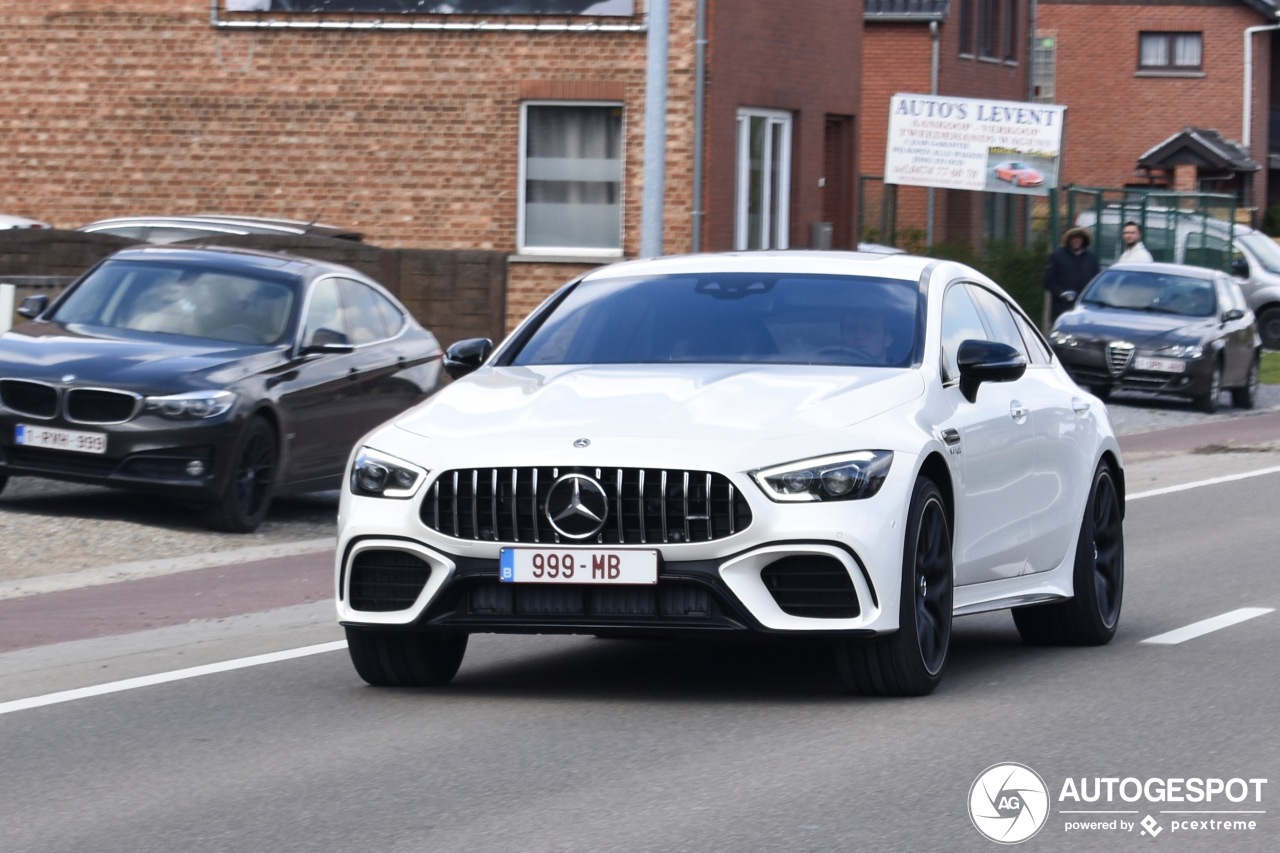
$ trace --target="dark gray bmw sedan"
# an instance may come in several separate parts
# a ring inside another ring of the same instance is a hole
[[[262,523],[274,496],[337,488],[352,446],[365,432],[427,397],[440,386],[442,352],[435,338],[382,286],[351,268],[286,254],[212,248],[146,247],[121,250],[90,270],[50,304],[44,296],[28,297],[18,311],[29,320],[0,337],[0,489],[10,476],[34,476],[138,489],[189,500],[207,508],[212,527],[249,533]]]

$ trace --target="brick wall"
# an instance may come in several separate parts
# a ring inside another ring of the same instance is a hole
[[[1137,4],[1068,3],[1040,0],[1039,30],[1057,35],[1056,93],[1058,102],[1069,105],[1062,181],[1086,186],[1119,187],[1139,179],[1134,168],[1142,154],[1188,126],[1217,130],[1227,139],[1239,140],[1242,132],[1243,94],[1243,35],[1245,28],[1264,23],[1260,15],[1242,2],[1192,2]],[[1203,77],[1150,77],[1137,73],[1139,31],[1198,32],[1203,33]],[[1253,136],[1251,152],[1265,152],[1269,96],[1270,39],[1261,35],[1254,39]],[[1265,190],[1264,171],[1255,184],[1259,203]]]

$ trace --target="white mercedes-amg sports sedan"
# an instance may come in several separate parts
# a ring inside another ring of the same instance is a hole
[[[937,687],[947,662],[954,616],[1010,608],[1022,639],[1033,644],[1104,645],[1115,633],[1122,602],[1124,478],[1121,456],[1104,404],[1072,382],[1033,323],[997,284],[963,264],[906,255],[791,251],[695,255],[620,263],[592,271],[558,290],[495,349],[489,340],[462,340],[449,348],[444,365],[457,382],[364,437],[354,450],[340,504],[336,578],[337,609],[357,674],[374,685],[440,685],[454,678],[472,633],[578,633],[602,636],[805,637],[835,649],[833,682],[860,694],[923,695]]]

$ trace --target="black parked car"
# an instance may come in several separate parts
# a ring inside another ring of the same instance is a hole
[[[0,336],[0,484],[17,474],[148,490],[206,504],[214,527],[243,533],[257,529],[275,495],[337,488],[352,446],[364,433],[431,394],[440,385],[442,352],[434,336],[380,285],[350,268],[285,254],[211,248],[151,247],[121,250],[90,270],[50,305],[44,296],[28,297],[18,311],[31,320]]]
[[[1073,309],[1059,317],[1050,334],[1050,342],[1062,363],[1076,381],[1104,399],[1114,390],[1144,391],[1188,397],[1203,411],[1216,412],[1222,389],[1230,389],[1234,406],[1252,409],[1258,392],[1261,343],[1254,318],[1237,284],[1227,274],[1210,269],[1164,263],[1117,264],[1097,275],[1082,293]]]

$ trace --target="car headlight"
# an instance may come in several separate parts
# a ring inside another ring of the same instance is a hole
[[[1072,334],[1054,329],[1050,332],[1049,336],[1051,343],[1057,344],[1063,346],[1076,346],[1078,342],[1077,338]]]
[[[174,395],[145,397],[144,402],[144,410],[148,413],[175,420],[198,420],[211,418],[224,414],[231,409],[236,400],[236,395],[232,392],[224,390],[210,390],[183,393]]]
[[[1198,359],[1202,357],[1204,353],[1203,345],[1195,344],[1184,344],[1182,345],[1172,345],[1161,348],[1155,351],[1154,355],[1162,357],[1170,357],[1192,359]]]
[[[886,478],[893,459],[893,451],[869,450],[808,460],[755,471],[750,475],[772,500],[783,502],[803,502],[853,500],[868,498],[876,494]]]
[[[425,469],[364,446],[357,454],[351,468],[349,480],[351,492],[357,495],[398,499],[409,498],[414,494],[429,472]]]

